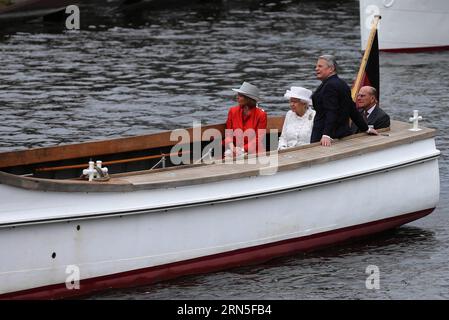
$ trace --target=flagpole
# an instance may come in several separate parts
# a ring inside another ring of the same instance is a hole
[[[356,100],[356,96],[360,86],[369,57],[372,46],[376,32],[379,20],[381,19],[381,15],[376,15],[373,20],[371,29],[367,44],[358,73],[356,80],[353,87],[352,88],[351,95],[354,102]]]

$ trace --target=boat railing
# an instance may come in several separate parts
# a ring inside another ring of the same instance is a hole
[[[190,136],[190,142],[182,143],[172,137],[175,130],[139,136],[99,141],[86,142],[82,143],[7,152],[0,154],[0,170],[15,175],[51,179],[76,179],[80,177],[83,169],[87,169],[89,161],[102,161],[103,166],[107,166],[110,174],[115,174],[148,170],[164,169],[178,165],[171,161],[176,157],[190,160],[182,162],[182,166],[201,164],[205,158],[211,156],[211,150],[204,149],[213,142],[221,146],[221,140],[202,135],[211,128],[224,136],[225,124],[216,125],[200,126],[200,138],[195,133],[195,128],[187,128],[183,130]],[[271,129],[276,129],[276,139],[282,128],[284,117],[272,117],[268,119],[267,141],[270,142]],[[200,152],[195,153],[196,148],[200,145]],[[174,145],[182,148],[177,148],[173,149]]]
[[[104,167],[105,166],[117,164],[121,164],[141,161],[158,159],[162,160],[163,159],[167,160],[167,157],[175,156],[175,155],[179,156],[183,154],[189,153],[191,152],[177,152],[175,153],[162,153],[158,155],[145,156],[141,157],[137,157],[125,159],[106,161],[103,162]],[[85,163],[80,164],[70,165],[63,166],[47,167],[41,167],[34,169],[35,173],[58,171],[72,169],[82,169],[86,167]],[[162,161],[158,161],[157,164],[158,164]]]
[[[32,159],[18,159],[19,163],[15,167],[12,163],[12,156],[7,153],[6,159],[0,160],[0,170],[15,175],[48,179],[82,179],[83,169],[87,169],[89,161],[101,161],[102,165],[108,168],[110,175],[132,174],[138,172],[156,171],[201,165],[222,160],[222,158],[214,152],[216,148],[210,146],[213,139],[194,141],[182,148],[172,149],[176,144],[172,140],[171,145],[165,140],[167,133],[136,137],[115,139],[108,141],[91,142],[64,146],[19,151],[17,155],[28,156]],[[272,133],[267,133],[267,156],[277,149],[277,145],[269,144],[270,140],[277,140],[280,130],[273,137],[268,136]],[[279,117],[271,124],[270,129],[282,128],[283,118]],[[56,159],[57,154],[69,149],[71,157]],[[289,151],[314,147],[316,143],[290,149]],[[188,159],[180,164],[175,163],[176,158]],[[220,140],[214,140],[217,146],[224,148]],[[195,152],[194,144],[200,145],[200,152]],[[129,148],[129,144],[134,144],[133,148]],[[110,149],[118,151],[108,153]],[[2,166],[2,161],[9,166]],[[28,164],[20,164],[28,162],[32,162]],[[286,151],[280,151],[281,154]]]

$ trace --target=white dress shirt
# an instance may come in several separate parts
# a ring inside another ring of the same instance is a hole
[[[298,116],[295,112],[291,111],[291,110],[287,112],[283,126],[282,132],[279,141],[278,150],[284,149],[310,143],[313,121],[316,111],[309,108],[302,117]]]
[[[371,113],[372,113],[375,108],[377,104],[375,104],[375,105],[371,107],[371,108],[366,111],[366,113],[367,119]]]

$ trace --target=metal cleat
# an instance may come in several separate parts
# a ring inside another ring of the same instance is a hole
[[[102,161],[98,160],[97,160],[95,168],[97,172],[97,176],[94,176],[94,178],[102,178],[107,176],[108,174],[108,168],[106,167],[102,167]]]
[[[106,167],[102,168],[102,161],[97,160],[96,165],[93,161],[89,161],[89,166],[88,168],[83,170],[83,176],[84,176],[88,177],[88,181],[90,182],[96,179],[109,177],[108,176],[108,168]]]
[[[410,129],[408,130],[413,131],[418,131],[423,130],[418,127],[418,122],[423,119],[421,116],[418,116],[418,110],[414,110],[413,115],[413,117],[409,118],[409,121],[413,123],[413,127]]]
[[[97,172],[94,167],[95,163],[93,161],[89,161],[89,166],[88,168],[83,170],[83,176],[87,176],[89,181],[92,181],[96,172]]]

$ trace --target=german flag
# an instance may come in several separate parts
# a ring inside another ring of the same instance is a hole
[[[374,87],[377,91],[379,99],[380,94],[379,75],[379,55],[378,36],[377,27],[380,16],[375,16],[370,34],[366,48],[359,70],[356,80],[352,89],[352,97],[355,102],[357,94],[361,87],[366,86],[370,86]]]

